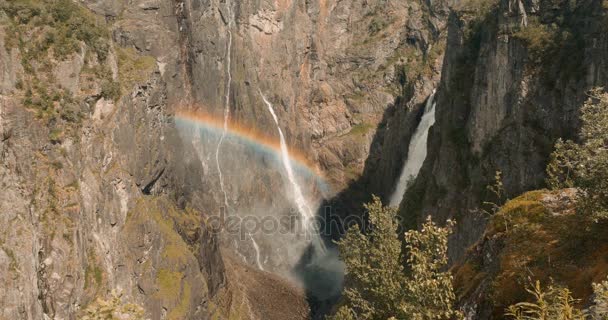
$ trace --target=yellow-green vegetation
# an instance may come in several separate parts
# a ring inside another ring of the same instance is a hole
[[[338,242],[341,258],[346,265],[347,269],[343,294],[344,300],[342,305],[330,319],[338,320],[355,319],[452,319],[461,317],[461,314],[453,309],[455,297],[452,287],[452,275],[444,271],[447,261],[447,238],[454,223],[448,222],[446,229],[437,226],[428,218],[421,231],[412,230],[406,233],[405,237],[407,257],[402,254],[402,245],[397,233],[396,209],[382,206],[380,199],[374,196],[373,201],[365,206],[368,212],[371,225],[368,235],[361,233],[359,226],[351,227],[343,239]]]
[[[589,97],[581,109],[581,118],[582,126],[578,142],[558,140],[547,169],[549,185],[554,188],[574,187],[579,189],[578,209],[579,213],[589,216],[596,220],[608,219],[608,147],[608,94],[600,89],[595,89],[588,93]]]
[[[83,320],[117,320],[121,319],[138,320],[143,320],[145,315],[144,309],[137,304],[126,301],[122,294],[112,291],[108,300],[99,298],[85,309],[84,313],[80,319]]]
[[[103,272],[97,263],[96,255],[95,255],[94,251],[90,250],[87,255],[87,266],[85,270],[85,278],[84,289],[90,288],[94,283],[94,289],[95,293],[101,285],[103,280]]]
[[[159,290],[156,294],[159,298],[168,300],[172,300],[176,298],[180,295],[181,289],[181,282],[183,277],[183,273],[167,269],[160,269],[157,273],[156,277],[156,281]]]
[[[171,311],[167,316],[167,320],[179,320],[184,319],[188,312],[190,307],[191,290],[191,286],[187,283],[185,283],[181,298],[177,306],[173,309]]]
[[[456,8],[459,12],[464,13],[470,13],[477,17],[481,17],[485,16],[493,10],[497,5],[499,1],[493,0],[465,0],[458,4]]]
[[[572,297],[572,294],[568,288],[553,285],[549,285],[546,289],[542,288],[540,282],[536,281],[535,283],[525,290],[533,297],[533,302],[522,302],[512,305],[507,309],[506,316],[515,320],[547,320],[551,319],[562,320],[604,320],[608,319],[608,281],[593,284],[594,297],[592,306],[586,309],[575,307],[582,301]]]
[[[574,213],[574,204],[564,204],[560,208],[548,207],[544,199],[561,197],[565,191],[557,191],[553,193],[546,191],[532,191],[507,202],[491,219],[484,238],[496,241],[502,249],[498,253],[498,268],[492,276],[490,291],[495,316],[502,315],[508,306],[528,298],[525,286],[531,277],[547,284],[551,278],[557,284],[569,287],[576,296],[587,299],[591,294],[591,282],[601,280],[608,272],[608,235],[605,231],[606,225],[599,224]],[[456,285],[458,296],[466,296],[486,275],[487,269],[479,269],[480,261],[470,260],[455,270]]]
[[[161,198],[144,198],[139,201],[134,209],[128,214],[127,227],[137,225],[149,220],[153,220],[164,238],[164,245],[162,255],[171,265],[180,265],[186,263],[188,259],[192,256],[192,251],[197,247],[194,243],[192,249],[185,240],[189,241],[195,237],[200,227],[200,218],[199,213],[191,209],[181,210],[177,210],[167,199]],[[184,239],[176,230],[182,230],[184,235],[194,237]]]
[[[119,74],[120,81],[123,92],[129,92],[135,84],[141,83],[147,79],[150,73],[156,67],[156,62],[154,58],[149,56],[141,56],[132,48],[118,48],[117,50]]]
[[[2,250],[6,253],[10,260],[9,265],[9,271],[13,272],[17,272],[18,270],[18,263],[15,255],[13,251],[9,248],[5,246],[2,246]]]
[[[153,296],[168,307],[168,319],[182,319],[186,316],[190,309],[191,291],[192,287],[185,279],[186,275],[184,271],[187,265],[197,263],[193,253],[198,247],[197,241],[201,225],[201,221],[198,212],[192,209],[178,210],[171,201],[163,197],[144,197],[138,201],[134,209],[129,212],[125,228],[127,232],[137,233],[141,225],[147,224],[159,234],[161,240],[161,260],[155,274],[154,280],[158,289]],[[145,272],[155,272],[148,266],[144,266]]]
[[[363,136],[370,132],[373,128],[374,127],[370,124],[366,122],[362,122],[352,127],[350,131],[349,130],[348,135],[357,136]]]
[[[104,19],[98,17],[73,0],[8,0],[0,3],[0,11],[3,17],[0,22],[6,29],[5,43],[8,50],[17,50],[21,60],[21,64],[25,72],[15,84],[24,106],[35,111],[39,118],[54,123],[60,118],[69,124],[79,125],[82,116],[78,106],[73,97],[78,92],[71,92],[57,83],[53,71],[59,62],[70,58],[73,54],[82,52],[84,48],[95,57],[96,63],[104,63],[109,51],[109,35]],[[55,142],[59,142],[56,131],[48,137]],[[67,134],[70,126],[63,126]]]
[[[534,16],[529,19],[528,25],[524,27],[522,26],[518,31],[513,34],[514,38],[524,41],[528,50],[531,59],[535,62],[541,62],[542,58],[546,55],[549,50],[555,46],[557,27],[554,25],[541,24]]]
[[[0,8],[10,19],[6,42],[9,47],[18,45],[24,60],[24,68],[28,71],[33,71],[33,62],[43,63],[48,51],[57,59],[62,60],[71,54],[80,50],[80,43],[83,42],[97,53],[100,60],[104,61],[108,53],[108,33],[104,21],[73,1],[69,0],[9,0],[2,2]]]

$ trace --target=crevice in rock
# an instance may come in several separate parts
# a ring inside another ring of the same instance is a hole
[[[142,190],[142,192],[146,195],[151,195],[152,190],[156,183],[161,177],[165,171],[165,168],[162,168],[159,172],[156,177],[155,177],[147,184],[146,184]]]

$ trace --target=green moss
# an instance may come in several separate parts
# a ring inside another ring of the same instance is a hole
[[[491,232],[502,232],[506,230],[511,226],[525,227],[530,223],[541,223],[547,216],[547,210],[540,200],[541,197],[545,191],[535,191],[526,193],[521,196],[507,202],[502,207],[491,221]]]
[[[187,261],[189,255],[191,254],[186,244],[180,241],[176,243],[172,243],[165,245],[164,249],[162,254],[164,259],[166,259],[169,263],[177,265],[185,264]]]
[[[16,257],[15,253],[9,248],[5,246],[2,247],[2,248],[5,253],[6,253],[10,260],[9,265],[9,271],[13,272],[13,273],[18,271],[18,267],[19,267]]]
[[[523,27],[518,31],[513,34],[514,38],[522,40],[525,43],[531,58],[535,62],[541,62],[542,60],[550,51],[556,45],[555,40],[557,29],[555,25],[546,25],[541,23],[534,19],[531,19],[527,27]]]
[[[373,128],[371,124],[364,122],[361,123],[356,125],[352,127],[350,131],[349,130],[348,135],[357,136],[363,136],[370,132]]]
[[[181,279],[183,278],[183,274],[180,272],[167,269],[159,269],[156,275],[156,283],[158,286],[158,290],[156,296],[160,299],[172,301],[177,298],[180,294],[181,284]]]
[[[177,306],[171,310],[167,316],[167,320],[178,320],[186,318],[186,316],[190,308],[191,290],[191,286],[187,283],[185,283],[180,300]]]
[[[64,134],[62,129],[58,128],[51,130],[51,132],[49,134],[49,140],[53,143],[59,143],[63,140]]]
[[[605,225],[594,223],[575,213],[574,204],[560,201],[553,203],[550,209],[544,202],[544,198],[553,194],[545,190],[526,193],[508,202],[492,217],[484,238],[493,239],[500,249],[498,256],[498,269],[491,279],[491,298],[496,316],[502,314],[507,306],[519,301],[524,301],[529,298],[524,289],[529,279],[537,279],[544,283],[552,279],[558,284],[571,288],[575,295],[581,297],[589,297],[591,293],[589,283],[603,277],[608,273],[608,261],[605,257],[608,253],[608,236]],[[463,283],[477,278],[476,270],[464,270]],[[555,209],[555,205],[562,206]],[[462,290],[467,290],[465,285]]]
[[[135,84],[141,83],[148,79],[150,72],[152,72],[156,66],[156,62],[155,58],[148,56],[141,56],[132,48],[119,48],[117,51],[118,58],[119,76],[122,86],[123,92],[130,92]]]
[[[101,268],[96,264],[96,259],[94,253],[90,252],[89,254],[87,267],[85,270],[85,279],[84,288],[86,289],[91,287],[93,280],[95,287],[94,286],[95,292],[101,286],[103,279],[103,272]]]

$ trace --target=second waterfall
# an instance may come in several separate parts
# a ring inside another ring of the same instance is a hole
[[[427,142],[429,129],[435,122],[435,108],[436,104],[434,100],[435,96],[435,89],[427,100],[422,118],[415,132],[411,138],[408,150],[408,154],[396,187],[390,199],[390,206],[395,207],[399,206],[406,190],[416,177],[422,166],[427,154]]]

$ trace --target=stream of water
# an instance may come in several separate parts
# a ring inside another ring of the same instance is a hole
[[[434,100],[435,94],[435,89],[427,100],[422,118],[415,132],[411,138],[408,150],[408,155],[403,168],[396,187],[390,199],[390,206],[395,207],[399,206],[406,191],[409,186],[414,180],[418,174],[427,155],[427,142],[429,129],[435,122],[435,108],[436,104]]]
[[[291,163],[288,149],[284,135],[280,127],[277,116],[272,105],[263,94],[260,90],[262,98],[273,118],[279,132],[281,155],[282,163],[287,174],[288,180],[291,186],[292,196],[298,211],[303,219],[302,224],[306,235],[311,237],[312,243],[315,249],[317,249],[319,254],[324,254],[326,250],[325,246],[318,233],[315,227],[315,212],[311,207],[302,192],[301,188],[296,179]]]

